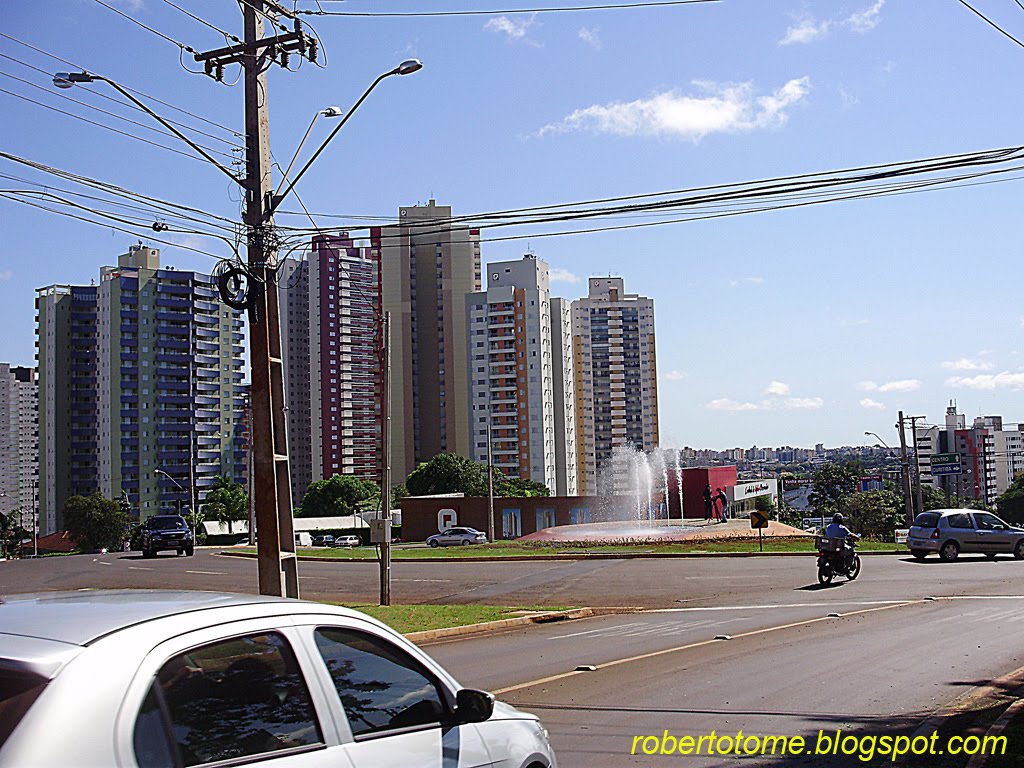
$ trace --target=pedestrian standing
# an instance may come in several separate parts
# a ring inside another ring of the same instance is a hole
[[[720,505],[721,522],[726,522],[728,515],[728,500],[722,488],[718,488],[715,497],[716,502]]]
[[[713,514],[713,498],[710,484],[708,483],[703,491],[703,495],[705,511],[705,520],[709,522],[712,518]]]

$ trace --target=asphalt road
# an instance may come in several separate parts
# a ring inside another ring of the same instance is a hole
[[[961,694],[1024,665],[1024,562],[965,557],[952,565],[893,556],[868,556],[859,580],[819,588],[812,556],[788,557],[469,563],[460,562],[394,563],[395,602],[643,606],[646,612],[540,625],[490,636],[431,644],[426,648],[464,684],[496,691],[503,699],[539,714],[550,731],[562,768],[616,766],[717,766],[735,763],[813,766],[864,765],[856,756],[740,757],[630,755],[636,736],[729,734],[805,736],[812,748],[820,730],[878,736],[913,733],[923,719]],[[192,558],[164,556],[148,561],[130,553],[0,563],[0,594],[41,590],[126,587],[177,588],[255,591],[256,562],[220,556],[202,549]],[[304,598],[373,602],[377,593],[376,563],[305,563],[299,565]]]

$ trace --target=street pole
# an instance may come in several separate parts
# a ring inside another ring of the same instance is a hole
[[[38,530],[39,526],[38,517],[38,481],[35,481],[33,488],[33,556],[38,558]]]
[[[920,460],[918,444],[916,421],[926,418],[922,416],[912,416],[908,418],[911,424],[915,461],[915,467],[917,503],[917,512],[923,512],[923,491],[920,470]]]
[[[254,294],[249,308],[251,385],[255,512],[259,535],[257,544],[259,589],[261,594],[299,598],[299,593],[292,513],[289,464],[284,406],[284,393],[278,295],[273,278],[276,259],[276,242],[271,208],[273,204],[266,64],[270,62],[261,48],[265,13],[276,10],[261,0],[248,0],[244,5],[244,49],[239,62],[243,68],[245,107],[246,162],[244,223],[247,231],[247,265],[251,279],[247,287]]]
[[[488,411],[486,427],[487,433],[487,461],[488,483],[488,532],[490,540],[493,544],[496,540],[494,509],[493,468],[492,448],[491,403],[488,401]]]
[[[914,518],[913,500],[910,479],[909,461],[907,453],[907,447],[903,412],[899,410],[898,414],[899,420],[897,425],[899,431],[901,455],[901,462],[902,470],[906,520],[908,525],[912,525]]]
[[[383,317],[381,345],[382,353],[382,388],[381,417],[382,456],[381,515],[384,530],[380,545],[380,588],[379,599],[380,605],[391,605],[391,468],[390,464],[391,440],[391,312],[385,312]]]

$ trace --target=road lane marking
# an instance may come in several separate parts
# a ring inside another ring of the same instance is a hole
[[[846,613],[843,617],[819,617],[740,633],[731,636],[731,641],[710,639],[622,658],[596,665],[598,671],[626,664],[724,642],[732,642],[740,638],[752,637],[777,631],[810,625],[826,621],[837,621],[854,616],[911,605],[924,603],[923,599],[898,602],[891,602],[887,604]],[[591,674],[573,670],[494,690],[494,695],[502,695],[515,691],[576,676],[580,674]]]
[[[226,575],[226,572],[215,572],[205,571],[191,570],[187,570],[184,572],[189,574],[208,575]]]
[[[96,561],[101,565],[109,566],[112,565],[110,562],[101,561]]]
[[[818,607],[831,607],[839,605],[893,605],[920,601],[916,598],[904,599],[865,601],[817,602],[809,603],[774,604],[756,605],[724,606],[650,609],[642,613],[658,613],[714,611],[755,610],[789,608]]]
[[[153,570],[153,569],[149,567],[133,566],[128,566],[128,569],[133,570],[138,570],[149,571]]]

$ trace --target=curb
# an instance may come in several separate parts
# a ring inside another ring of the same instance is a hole
[[[391,562],[437,562],[449,564],[459,562],[506,562],[539,561],[604,560],[640,559],[736,558],[759,557],[799,557],[818,556],[816,551],[800,552],[733,552],[639,553],[591,553],[587,552],[541,555],[477,556],[455,557],[411,557],[393,558]],[[376,558],[348,558],[322,557],[314,555],[298,555],[299,561],[356,563],[360,562],[371,563],[378,562]],[[910,555],[909,551],[889,550],[878,550],[858,553],[861,557],[875,556]],[[222,550],[217,555],[254,559],[258,556],[254,553],[235,552]]]
[[[633,607],[602,607],[598,608],[583,608],[564,611],[553,611],[538,613],[531,615],[461,626],[419,631],[405,634],[406,638],[414,643],[423,644],[447,638],[485,635],[529,625],[580,619],[606,615],[637,613],[644,609]]]

